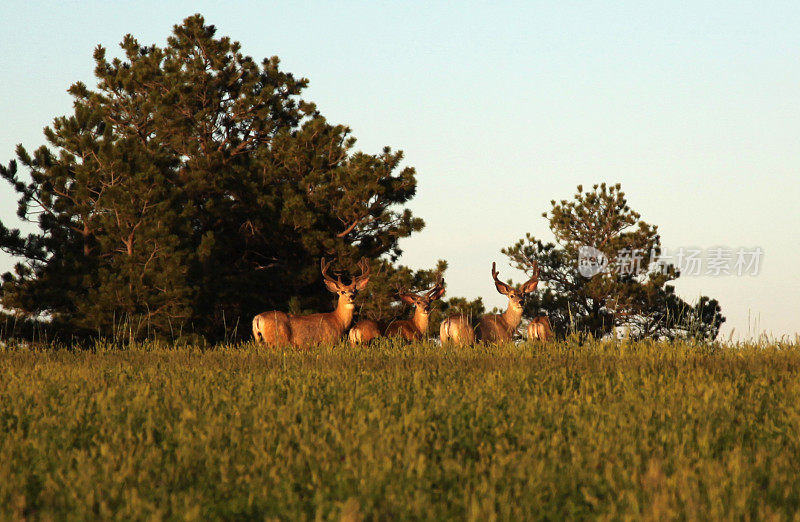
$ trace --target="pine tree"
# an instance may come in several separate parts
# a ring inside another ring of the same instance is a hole
[[[501,250],[520,270],[529,270],[528,260],[536,259],[540,267],[543,284],[526,305],[525,316],[530,317],[547,314],[557,332],[564,333],[572,330],[598,337],[610,333],[615,326],[626,326],[633,337],[673,338],[678,337],[697,337],[714,340],[724,319],[717,301],[703,295],[695,305],[690,305],[675,295],[673,286],[666,284],[680,275],[673,265],[656,261],[662,250],[657,227],[641,220],[639,214],[631,209],[619,184],[608,186],[604,183],[584,192],[580,184],[572,200],[551,201],[551,212],[545,214],[557,243],[545,243],[530,234],[513,245]],[[610,269],[588,276],[579,270],[580,252],[583,247],[592,247],[601,253]]]
[[[215,338],[238,322],[242,333],[253,314],[269,309],[288,309],[292,296],[296,307],[322,309],[331,298],[320,283],[319,258],[323,255],[340,259],[342,269],[352,268],[361,256],[393,262],[402,254],[397,242],[425,225],[402,206],[416,194],[415,169],[401,166],[403,154],[386,148],[377,155],[354,151],[355,140],[346,126],[329,124],[314,105],[299,97],[309,81],[281,70],[277,56],[257,62],[241,53],[239,43],[221,36],[197,14],[178,25],[164,47],[142,45],[130,34],[121,43],[123,57],[110,59],[101,45],[94,52],[96,89],[77,82],[68,89],[74,98],[74,114],[57,118],[44,134],[48,144],[30,153],[19,145],[16,159],[0,172],[19,195],[19,217],[36,225],[39,231],[27,236],[0,223],[0,248],[21,259],[13,273],[3,275],[2,306],[19,314],[51,318],[63,332],[111,334],[122,322],[139,335],[175,335],[179,331],[192,331]],[[18,164],[26,169],[29,181],[18,171]]]

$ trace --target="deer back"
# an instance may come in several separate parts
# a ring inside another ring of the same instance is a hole
[[[468,316],[461,314],[457,314],[449,317],[442,321],[440,328],[440,339],[442,344],[453,343],[457,345],[467,345],[475,343],[475,332]]]
[[[350,329],[348,336],[349,341],[352,346],[360,343],[368,343],[381,336],[381,326],[375,321],[366,319],[358,322]]]
[[[534,340],[549,341],[555,338],[548,316],[539,316],[532,319],[528,326],[527,331],[529,340]]]
[[[408,341],[414,341],[422,339],[423,333],[412,320],[395,320],[389,324],[386,330],[386,337],[393,337],[398,336]]]
[[[477,336],[479,340],[492,343],[503,342],[510,342],[512,339],[513,331],[519,323],[519,321],[512,325],[508,323],[504,314],[489,314],[481,317],[477,329]]]
[[[253,335],[257,342],[261,342],[273,346],[288,346],[292,344],[292,340],[289,316],[285,313],[277,311],[271,311],[256,315],[253,320]]]
[[[340,339],[351,322],[352,314],[349,319],[339,317],[336,312],[328,312],[308,315],[304,316],[289,316],[292,340],[292,344],[299,347],[306,347],[317,344],[334,343]]]

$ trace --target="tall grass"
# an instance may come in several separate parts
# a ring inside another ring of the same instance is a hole
[[[122,350],[101,343],[84,351],[7,349],[0,352],[0,519],[350,519],[454,519],[485,520],[591,518],[627,519],[702,518],[796,519],[800,514],[800,349],[794,343],[729,347],[714,345],[567,341],[548,346],[535,344],[449,348],[426,344],[403,346],[386,342],[370,348],[326,347],[306,352],[269,350],[249,344],[206,348],[149,343]]]

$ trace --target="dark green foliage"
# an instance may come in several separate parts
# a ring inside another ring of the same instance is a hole
[[[0,248],[22,259],[14,274],[4,274],[2,306],[24,315],[52,318],[64,332],[108,334],[122,322],[139,335],[170,335],[187,330],[218,338],[236,323],[243,334],[253,314],[270,309],[288,309],[291,297],[300,309],[325,309],[331,297],[320,282],[319,260],[322,255],[339,258],[341,270],[352,269],[359,257],[398,259],[398,240],[422,228],[424,223],[401,206],[416,194],[415,169],[401,166],[402,153],[386,148],[377,155],[354,151],[355,140],[346,126],[329,124],[313,105],[299,98],[308,81],[281,70],[276,56],[259,63],[241,53],[239,44],[226,37],[216,38],[214,29],[197,14],[175,28],[165,47],[143,46],[130,34],[120,43],[125,57],[108,60],[104,47],[95,49],[97,88],[93,91],[79,81],[68,90],[74,98],[74,115],[57,118],[45,134],[48,144],[30,154],[20,144],[16,160],[29,172],[30,181],[23,180],[14,161],[0,171],[19,195],[19,217],[36,225],[39,231],[27,236],[0,223]]]
[[[544,284],[527,301],[525,315],[529,317],[547,314],[556,332],[562,334],[572,330],[598,337],[610,333],[615,326],[625,326],[634,338],[655,338],[696,337],[714,340],[724,319],[717,300],[702,296],[696,305],[690,305],[677,296],[667,282],[678,277],[680,273],[671,265],[663,265],[655,260],[662,250],[657,227],[640,220],[640,215],[630,208],[619,184],[608,186],[603,183],[586,192],[579,186],[573,200],[552,201],[550,214],[545,213],[557,243],[545,243],[529,234],[515,244],[502,250],[519,269],[529,270],[528,260],[537,259],[541,269],[540,279]],[[630,269],[609,270],[586,278],[579,271],[579,249],[584,246],[595,247],[605,255],[611,267],[626,266]],[[631,255],[635,251],[642,255]]]
[[[644,336],[661,337],[670,339],[692,337],[703,339],[716,339],[721,325],[725,320],[721,313],[721,307],[716,299],[712,299],[707,296],[701,296],[693,306],[676,295],[673,286],[667,285],[662,289],[655,290],[647,303],[649,314],[630,318],[629,324]]]

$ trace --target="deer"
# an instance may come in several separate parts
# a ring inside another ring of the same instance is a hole
[[[382,335],[383,329],[379,323],[373,320],[367,319],[363,319],[356,323],[350,330],[348,334],[349,341],[352,346],[369,343]]]
[[[473,328],[469,316],[462,314],[458,314],[447,318],[443,320],[440,326],[440,339],[442,344],[453,343],[457,345],[470,345],[475,343],[475,332]]]
[[[516,290],[498,279],[499,273],[496,269],[496,263],[492,263],[492,276],[498,293],[508,296],[509,301],[507,310],[502,314],[488,314],[481,317],[474,331],[468,317],[464,315],[451,316],[443,321],[440,330],[440,338],[443,342],[453,342],[457,344],[468,344],[478,340],[490,343],[510,342],[514,332],[521,321],[522,315],[524,298],[526,294],[532,292],[537,288],[539,280],[539,268],[536,262],[532,262],[533,276]]]
[[[269,346],[284,346],[288,345],[305,348],[318,344],[335,342],[340,339],[352,322],[354,309],[354,300],[358,292],[364,290],[370,278],[370,267],[366,258],[362,258],[358,264],[361,274],[353,278],[346,286],[338,275],[336,281],[328,275],[329,264],[323,256],[321,260],[321,271],[325,285],[330,292],[338,294],[338,302],[334,311],[300,316],[277,311],[268,311],[255,316],[253,320],[253,334],[257,342],[261,342]]]
[[[555,339],[555,335],[552,329],[548,316],[539,316],[532,319],[528,325],[527,329],[528,339],[532,340],[536,339],[545,342]]]
[[[432,288],[422,295],[400,291],[398,292],[398,296],[404,303],[415,306],[415,311],[411,320],[396,320],[390,323],[387,328],[385,334],[387,337],[398,336],[407,341],[415,341],[422,340],[427,334],[430,310],[432,302],[442,297],[445,291],[443,277],[439,275],[435,284]]]
[[[497,291],[508,297],[508,309],[502,314],[491,314],[485,315],[481,318],[477,328],[477,336],[479,340],[492,343],[511,342],[513,334],[521,321],[525,295],[532,292],[537,288],[539,280],[539,267],[535,261],[532,265],[533,273],[531,278],[516,290],[498,279],[499,273],[496,269],[496,265],[493,261],[492,268],[492,274]]]

